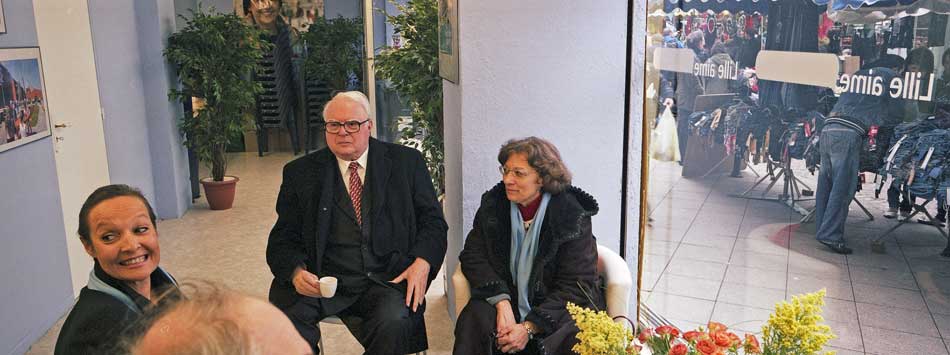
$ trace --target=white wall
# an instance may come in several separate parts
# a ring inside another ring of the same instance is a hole
[[[594,217],[594,233],[602,244],[619,251],[623,152],[626,27],[627,2],[596,2],[557,0],[530,0],[520,1],[482,0],[459,3],[460,85],[444,82],[447,174],[446,212],[450,225],[450,246],[446,264],[447,274],[455,270],[459,245],[470,228],[482,193],[500,181],[496,158],[498,149],[508,139],[533,135],[548,139],[559,148],[568,167],[574,174],[574,184],[592,194],[600,203],[600,213]],[[461,204],[460,216],[452,209]]]

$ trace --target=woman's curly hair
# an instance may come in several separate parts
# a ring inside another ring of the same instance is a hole
[[[517,153],[524,154],[530,166],[538,172],[542,179],[542,191],[554,194],[560,193],[570,185],[572,180],[572,175],[563,162],[558,150],[554,145],[546,140],[532,136],[530,137],[510,140],[503,145],[500,150],[498,156],[499,163],[503,165],[506,163],[510,156]]]

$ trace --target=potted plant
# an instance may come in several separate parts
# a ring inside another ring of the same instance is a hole
[[[421,150],[424,154],[437,193],[441,195],[444,191],[444,165],[442,79],[439,74],[438,51],[438,6],[436,0],[410,0],[404,5],[394,3],[399,11],[398,15],[388,17],[387,21],[392,24],[405,43],[397,48],[388,48],[376,57],[376,73],[380,78],[388,80],[400,97],[408,101],[411,111],[411,123],[400,132],[403,142]]]
[[[182,85],[169,90],[169,99],[195,102],[193,113],[184,115],[179,122],[179,127],[184,136],[184,145],[193,150],[200,161],[208,165],[211,171],[211,177],[201,179],[211,210],[227,209],[231,207],[238,178],[226,175],[227,167],[226,147],[235,139],[240,139],[246,119],[244,114],[255,107],[255,93],[262,90],[261,85],[247,78],[263,55],[266,44],[260,40],[261,32],[234,14],[217,14],[212,7],[207,12],[199,5],[186,20],[186,26],[169,37],[164,56],[175,68]]]
[[[301,35],[306,44],[308,52],[303,64],[303,69],[308,79],[317,80],[326,84],[331,91],[343,91],[358,86],[351,83],[361,77],[362,68],[363,23],[361,19],[353,19],[338,17],[330,20],[320,16],[308,27],[308,31]]]

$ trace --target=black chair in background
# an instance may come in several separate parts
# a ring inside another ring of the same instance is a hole
[[[294,76],[292,60],[293,56],[288,31],[282,31],[272,39],[274,44],[273,50],[265,53],[263,57],[258,63],[259,70],[255,74],[254,79],[262,84],[263,90],[256,98],[256,115],[255,119],[259,156],[263,156],[263,152],[269,150],[268,133],[269,128],[286,129],[289,134],[294,155],[299,154],[299,134],[297,128],[295,111],[297,98],[296,93],[297,85]]]
[[[323,82],[318,80],[310,79],[304,81],[304,114],[306,126],[306,133],[304,149],[306,155],[312,150],[319,150],[325,143],[320,132],[322,131],[324,122],[322,115],[323,108],[332,96],[329,87]],[[313,133],[316,129],[316,134]]]

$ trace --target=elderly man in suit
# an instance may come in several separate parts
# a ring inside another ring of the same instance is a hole
[[[316,353],[320,335],[318,321],[329,316],[338,316],[364,347],[366,354],[404,354],[425,350],[427,346],[423,314],[426,289],[440,269],[446,250],[447,227],[423,157],[417,150],[376,140],[369,136],[373,126],[368,99],[360,91],[338,93],[324,108],[326,139],[328,147],[293,161],[285,166],[276,208],[278,219],[270,234],[267,249],[267,261],[274,276],[269,295],[270,301],[285,312]],[[320,277],[335,276],[339,281],[336,292],[331,298],[321,296]]]

